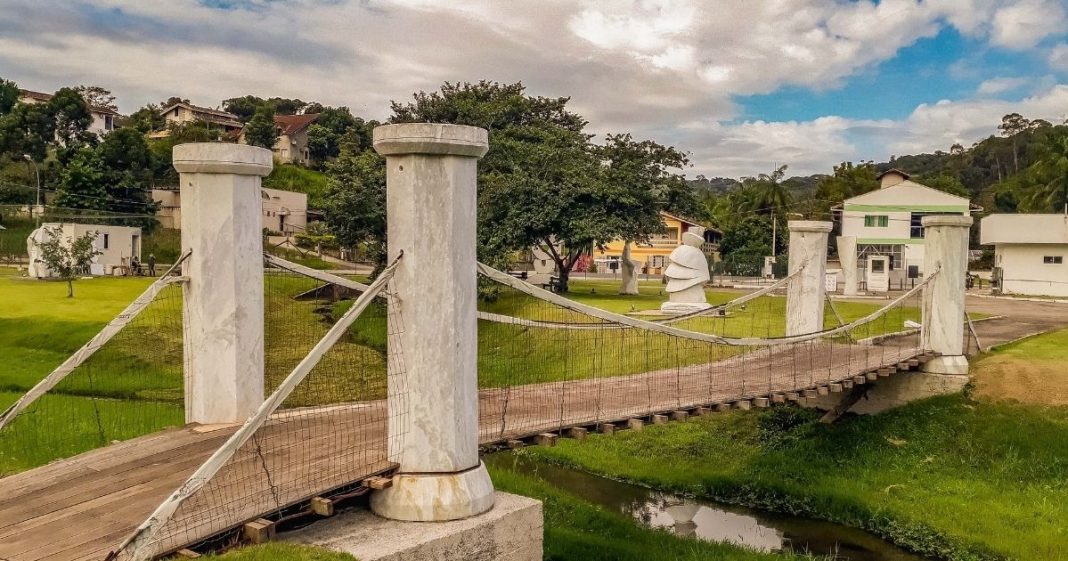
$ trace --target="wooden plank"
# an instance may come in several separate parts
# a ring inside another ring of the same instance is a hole
[[[765,408],[769,407],[770,403],[770,399],[765,397],[761,397],[753,399],[753,405],[759,408]]]
[[[651,415],[651,420],[652,424],[657,425],[661,425],[666,424],[669,420],[667,416],[660,414]]]
[[[644,423],[641,419],[633,418],[627,420],[627,428],[634,431],[639,431],[643,429]]]
[[[537,445],[551,447],[556,445],[557,435],[552,433],[540,433],[534,437],[534,441]]]
[[[683,421],[687,419],[689,415],[687,411],[683,410],[676,410],[671,413],[671,419],[675,421]]]
[[[843,383],[832,383],[828,386],[830,393],[841,393],[843,390]]]
[[[363,481],[363,485],[370,489],[377,490],[383,490],[392,487],[394,479],[385,477],[376,476],[368,478]]]
[[[602,434],[614,434],[616,427],[613,423],[603,423],[598,426],[598,431]]]

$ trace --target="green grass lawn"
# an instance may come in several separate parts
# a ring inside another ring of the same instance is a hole
[[[14,435],[0,435],[0,473],[18,470],[100,445],[174,425],[182,405],[180,288],[168,287],[161,298],[52,392],[64,399],[42,400],[11,428]],[[635,330],[574,330],[533,329],[480,321],[479,377],[482,388],[626,374],[725,359],[742,350]],[[0,354],[8,358],[6,369],[0,370],[0,406],[7,406],[85,343],[152,281],[144,278],[100,278],[76,281],[76,298],[66,299],[63,284],[0,275],[0,301],[10,302],[0,314]],[[372,306],[285,403],[289,407],[383,398],[386,394],[386,326],[384,306]],[[316,281],[302,277],[270,275],[266,287],[266,374],[268,391],[272,391],[351,304],[351,300],[332,303],[314,299],[296,300],[292,297],[318,286]],[[679,327],[734,336],[781,336],[784,298],[766,296],[732,312],[729,318],[690,320]],[[644,284],[638,297],[618,296],[613,281],[575,281],[569,297],[618,311],[656,308],[663,299],[658,284]],[[558,309],[511,290],[480,306],[489,311],[553,321],[586,322],[591,318]],[[859,318],[877,306],[859,303],[846,310]],[[711,302],[725,302],[738,294],[709,292]]]
[[[928,399],[875,416],[853,418],[832,427],[815,423],[817,413],[791,408],[720,414],[608,437],[597,435],[582,441],[562,440],[557,447],[528,449],[536,457],[607,476],[668,490],[766,509],[821,518],[871,531],[931,558],[960,560],[1007,559],[1050,561],[1064,559],[1068,545],[1068,475],[1068,408],[1035,406],[980,400],[958,395]]]

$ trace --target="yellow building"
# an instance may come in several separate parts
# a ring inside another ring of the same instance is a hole
[[[631,249],[631,258],[639,262],[642,274],[661,274],[666,267],[668,255],[677,247],[682,244],[682,234],[691,226],[703,226],[705,230],[705,242],[702,249],[709,259],[709,264],[713,263],[718,254],[718,247],[722,232],[710,226],[660,211],[665,228],[664,232],[654,235],[647,243],[633,243]],[[607,272],[618,271],[625,242],[621,239],[610,242],[602,249],[594,249],[593,256],[599,272]]]

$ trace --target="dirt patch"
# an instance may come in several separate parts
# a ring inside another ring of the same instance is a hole
[[[972,372],[977,396],[997,400],[1013,400],[1025,403],[1045,405],[1068,405],[1068,368],[1063,360],[1051,360],[1019,357],[1010,355],[994,355],[985,357],[973,366]]]

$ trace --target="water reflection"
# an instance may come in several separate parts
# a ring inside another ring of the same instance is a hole
[[[923,561],[922,557],[908,553],[893,545],[863,531],[826,522],[685,498],[615,481],[533,460],[507,451],[485,457],[486,463],[498,469],[507,469],[542,479],[567,492],[604,507],[624,513],[650,527],[667,529],[677,535],[719,542],[724,541],[764,551],[788,551],[832,555],[840,561]]]

